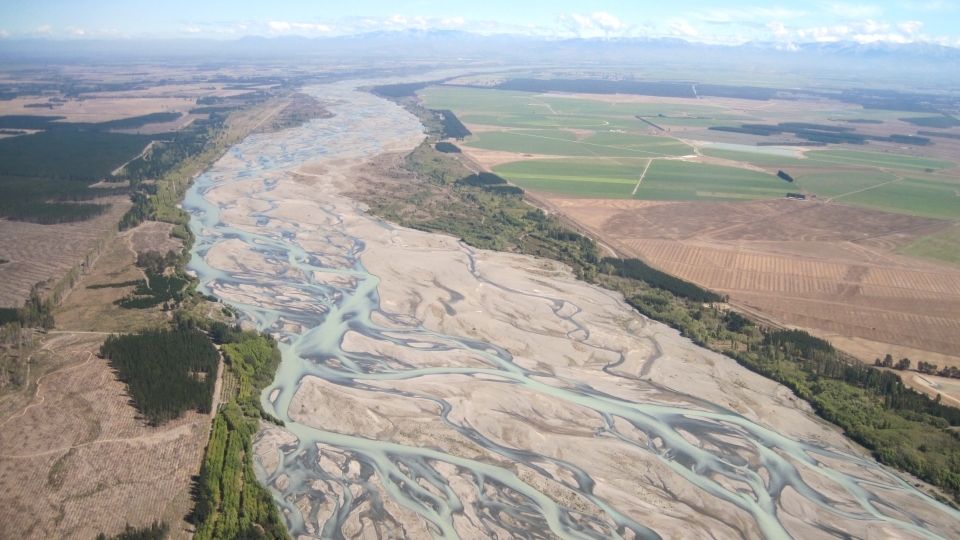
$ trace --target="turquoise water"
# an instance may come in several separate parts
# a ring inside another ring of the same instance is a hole
[[[247,301],[230,301],[255,325],[279,336],[284,359],[273,383],[260,398],[266,411],[283,420],[296,441],[280,448],[281,464],[269,474],[260,467],[260,480],[272,490],[294,537],[338,538],[351,515],[362,507],[372,520],[389,522],[383,496],[420,515],[438,538],[457,538],[454,522],[468,504],[481,521],[475,525],[480,536],[499,529],[517,537],[598,538],[660,538],[649,516],[633,514],[595,493],[596,480],[575,463],[500,444],[473,427],[450,417],[451,404],[427,391],[393,390],[379,382],[423,380],[435,375],[481,377],[502,384],[505,392],[519,388],[594,411],[604,424],[596,435],[650,454],[704,494],[732,504],[750,516],[766,539],[791,538],[780,519],[779,497],[788,489],[841,521],[884,523],[894,536],[909,533],[920,538],[939,538],[918,515],[887,512],[885,494],[910,498],[959,522],[954,531],[960,535],[960,514],[930,498],[870,460],[841,450],[786,438],[724,407],[648,384],[644,402],[626,401],[577,381],[521,367],[506,350],[496,344],[439,334],[380,310],[379,279],[365,270],[359,259],[365,244],[347,233],[341,216],[328,207],[329,224],[320,231],[305,230],[296,220],[264,216],[268,210],[249,212],[253,225],[228,225],[219,218],[234,202],[214,204],[213,189],[232,182],[252,180],[257,189],[246,197],[273,209],[272,194],[281,173],[305,163],[361,158],[416,145],[423,137],[418,120],[390,102],[351,89],[359,83],[341,83],[307,90],[331,101],[332,118],[314,121],[301,128],[249,137],[230,151],[229,156],[195,181],[184,202],[197,238],[190,269],[197,273],[205,293],[245,291]],[[288,407],[304,379],[311,376],[354,390],[435,402],[438,419],[450,429],[510,463],[521,463],[579,493],[610,518],[603,519],[565,507],[522,481],[508,467],[444,453],[429,444],[414,446],[315,429],[292,420]],[[422,351],[464,350],[487,362],[484,367],[417,367],[381,355],[343,351],[343,335],[351,331],[385,342]],[[203,259],[210,248],[226,240],[239,240],[263,259],[288,269],[276,273],[216,270]],[[336,448],[360,466],[358,476],[337,475],[319,465],[319,446]],[[556,317],[566,320],[583,343],[590,332],[577,319],[579,308],[568,315],[567,300],[540,293],[506,292],[535,296],[551,304]],[[856,503],[843,509],[803,479],[799,469],[839,486]],[[473,488],[475,500],[467,504],[454,488],[439,464],[451,465]],[[332,502],[335,512],[321,524],[314,512],[302,513],[296,503],[301,499]],[[297,240],[322,237],[327,246],[323,253],[308,253]],[[315,280],[317,270],[350,278],[337,285]],[[374,323],[375,312],[394,324],[389,328]],[[604,370],[612,379],[623,356]],[[282,490],[274,484],[282,474],[290,479]],[[472,268],[476,280],[499,287]],[[847,474],[829,466],[827,461],[844,464]],[[306,330],[299,333],[289,331],[294,323]],[[698,442],[690,442],[681,432],[692,434]]]

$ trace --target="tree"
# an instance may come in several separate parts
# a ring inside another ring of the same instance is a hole
[[[908,358],[904,358],[896,363],[895,369],[903,371],[905,370],[909,370],[912,362]]]

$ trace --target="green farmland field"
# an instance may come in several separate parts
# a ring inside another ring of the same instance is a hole
[[[860,172],[840,171],[830,171],[832,172],[798,173],[794,175],[795,184],[798,188],[826,198],[837,197],[856,191],[872,188],[879,185],[896,180],[894,175],[881,171]],[[847,198],[842,197],[841,202],[850,202]]]
[[[787,192],[791,191],[791,185],[776,176],[749,170],[715,165],[668,160],[654,160],[646,174],[636,193],[635,198],[655,200],[750,200],[775,197],[784,197]]]
[[[650,127],[633,117],[616,117],[569,115],[558,115],[540,111],[522,115],[512,114],[497,115],[481,114],[468,114],[460,117],[461,121],[468,124],[474,124],[513,128],[539,129],[544,128],[566,128],[592,130],[610,130],[614,129],[627,130],[644,130]]]
[[[823,163],[813,163],[804,159],[793,157],[775,155],[722,149],[706,147],[701,149],[700,153],[706,156],[746,163],[764,167],[795,167],[807,165],[813,165],[823,167]]]
[[[918,239],[898,250],[899,253],[915,257],[934,260],[947,263],[956,266],[960,266],[960,224],[954,223],[953,225],[929,235]]]
[[[494,172],[516,185],[529,189],[596,198],[629,198],[642,170],[647,160],[639,161],[635,164],[620,164],[594,160],[532,160],[504,164],[494,168]]]
[[[843,150],[818,150],[805,153],[808,159],[826,164],[868,166],[910,170],[921,170],[929,168],[936,170],[951,169],[957,165],[950,161],[888,153],[841,149]]]
[[[604,132],[578,142],[572,133],[558,130],[530,131],[484,132],[478,134],[478,140],[467,143],[467,146],[484,149],[522,153],[577,157],[657,157],[686,155],[692,152],[690,147],[673,139],[657,137]]]
[[[836,199],[840,202],[891,212],[940,219],[960,219],[960,184],[909,178]]]
[[[587,99],[564,95],[441,86],[434,86],[419,91],[418,96],[422,98],[426,107],[433,109],[449,109],[458,112],[501,113],[519,115],[529,114],[533,112],[566,115],[605,116],[617,117],[654,116],[661,114],[668,116],[679,116],[684,115],[746,121],[749,117],[729,114],[726,109],[698,104],[693,99],[686,103],[649,103],[645,102],[617,103],[605,100]]]
[[[637,160],[636,164],[626,165],[597,160],[532,160],[495,166],[494,171],[512,183],[530,189],[595,198],[632,198],[655,200],[750,200],[773,197],[783,197],[790,189],[789,184],[774,176],[744,169],[669,160],[653,160],[635,195],[631,195],[646,164],[646,160]]]
[[[433,109],[449,109],[455,111],[464,123],[519,128],[540,128],[559,127],[606,130],[614,129],[635,130],[651,129],[648,125],[636,119],[639,114],[656,124],[694,127],[706,127],[739,121],[749,121],[750,117],[729,113],[726,109],[696,104],[692,99],[689,103],[622,103],[560,95],[440,86],[433,86],[417,92],[426,107]]]
[[[464,123],[508,128],[513,131],[478,131],[477,136],[466,143],[467,147],[557,157],[553,159],[506,163],[493,170],[519,187],[585,197],[666,200],[748,200],[783,197],[787,192],[803,192],[840,203],[896,213],[943,219],[960,219],[960,180],[953,170],[959,161],[897,154],[868,147],[857,149],[837,147],[807,151],[803,158],[773,155],[731,148],[702,147],[701,154],[761,167],[772,173],[782,169],[796,179],[792,184],[769,174],[735,167],[660,159],[693,154],[691,146],[666,136],[636,135],[654,129],[636,118],[638,114],[653,124],[696,129],[724,122],[837,121],[837,126],[852,127],[841,120],[855,118],[897,122],[908,114],[896,111],[828,109],[809,111],[809,118],[797,118],[795,111],[764,111],[762,116],[740,117],[736,112],[694,100],[617,102],[617,95],[590,100],[575,96],[434,85],[418,93],[428,108],[454,110]],[[935,238],[913,250],[942,248],[943,243]],[[566,129],[596,132],[582,140]],[[654,158],[639,187],[636,183],[650,158]],[[708,137],[693,129],[691,138]]]

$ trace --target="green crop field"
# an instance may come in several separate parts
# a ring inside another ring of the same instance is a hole
[[[952,183],[911,178],[883,185],[857,193],[838,198],[838,202],[853,204],[890,212],[940,219],[960,219],[960,185]]]
[[[640,157],[648,157],[650,153],[661,156],[676,156],[693,155],[693,150],[690,146],[672,138],[656,136],[639,135],[611,132],[600,132],[583,140],[584,144],[638,151]]]
[[[433,109],[449,109],[458,112],[504,113],[521,115],[533,112],[568,115],[631,117],[638,115],[655,116],[662,114],[666,116],[679,116],[683,115],[716,118],[727,120],[749,120],[747,116],[730,114],[727,109],[699,104],[694,100],[684,103],[613,102],[614,96],[598,96],[606,99],[587,99],[566,95],[508,91],[442,86],[434,86],[418,91],[418,96],[422,98],[426,107]]]
[[[960,224],[954,223],[953,225],[924,237],[920,238],[898,250],[897,252],[910,256],[943,262],[960,267]]]
[[[750,170],[709,164],[693,163],[671,160],[654,160],[643,179],[634,197],[639,199],[662,200],[752,200],[765,198],[784,197],[786,193],[791,191],[792,185],[775,176]]]
[[[850,193],[874,187],[898,179],[894,175],[881,171],[872,171],[868,172],[830,171],[831,172],[799,173],[794,174],[795,184],[798,188],[826,198],[837,197]],[[849,203],[848,197],[840,197],[842,202]]]
[[[800,158],[768,154],[720,149],[707,147],[701,149],[700,153],[706,156],[713,157],[751,164],[763,167],[801,167],[806,165],[823,166],[823,163],[811,163],[810,161]]]
[[[818,150],[805,153],[808,159],[826,164],[868,166],[910,170],[923,170],[927,168],[937,170],[949,169],[956,167],[956,163],[950,161],[888,153],[841,149],[843,150]]]
[[[512,183],[530,189],[596,198],[633,198],[655,200],[749,200],[785,196],[791,185],[774,176],[744,169],[670,160],[653,160],[635,195],[631,195],[646,164],[646,159],[628,164],[597,160],[532,160],[495,166],[494,171]]]
[[[515,114],[492,115],[486,114],[469,114],[459,117],[461,121],[468,124],[475,124],[511,128],[525,128],[529,129],[548,128],[566,128],[590,130],[610,130],[614,129],[638,131],[648,129],[648,125],[633,117],[613,117],[552,114],[548,112],[539,111],[521,115]]]
[[[531,160],[504,164],[494,168],[494,172],[514,184],[529,189],[596,198],[629,198],[642,170],[646,160],[626,164],[597,160]]]
[[[690,147],[675,140],[676,139],[603,132],[578,142],[572,133],[558,130],[530,131],[484,132],[478,134],[478,140],[466,144],[466,146],[484,149],[522,153],[578,157],[660,157],[685,155],[692,152]]]
[[[796,179],[792,184],[769,174],[741,168],[664,159],[654,159],[638,188],[636,183],[649,158],[667,158],[694,153],[688,145],[666,136],[635,135],[653,129],[635,116],[665,127],[697,128],[735,121],[765,123],[799,120],[796,111],[763,111],[760,116],[749,116],[694,100],[674,100],[669,103],[631,100],[615,96],[587,99],[572,95],[535,93],[459,87],[433,86],[417,92],[428,108],[454,110],[465,123],[514,129],[500,132],[479,131],[466,147],[571,158],[507,163],[493,170],[519,187],[585,197],[636,198],[659,200],[749,200],[784,196],[786,192],[801,191],[847,204],[891,212],[945,219],[960,219],[960,179],[943,176],[943,171],[957,167],[953,161],[862,149],[832,148],[807,151],[803,159],[728,148],[702,148],[701,154],[765,168],[768,172],[785,171]],[[899,111],[823,109],[805,112],[810,121],[836,121],[837,126],[849,126],[841,120],[854,118],[897,122],[906,115]],[[596,132],[581,140],[566,129]],[[927,169],[940,174],[924,174]]]
[[[574,96],[440,86],[433,86],[417,92],[426,107],[433,109],[449,109],[455,111],[464,123],[519,128],[536,128],[561,127],[587,129],[601,129],[646,130],[650,126],[636,119],[637,115],[646,116],[652,123],[671,126],[708,127],[726,122],[749,121],[751,117],[729,113],[727,109],[697,104],[693,99],[688,103],[667,103],[621,102],[579,98]]]

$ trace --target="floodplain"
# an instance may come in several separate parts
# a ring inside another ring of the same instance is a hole
[[[956,222],[960,219],[960,142],[949,138],[915,142],[917,126],[936,122],[939,115],[870,109],[821,97],[796,99],[670,98],[648,96],[520,92],[442,84],[417,92],[425,108],[452,109],[474,134],[458,144],[465,160],[529,191],[538,204],[576,221],[613,252],[642,258],[664,270],[729,296],[732,305],[776,324],[807,329],[866,362],[894,351],[917,361],[960,366],[960,274],[956,263],[960,256]],[[864,144],[825,144],[799,138],[810,133],[855,133]],[[948,134],[960,129],[944,124],[937,129]],[[768,130],[747,134],[755,124]],[[787,193],[802,195],[805,200],[787,199]]]

